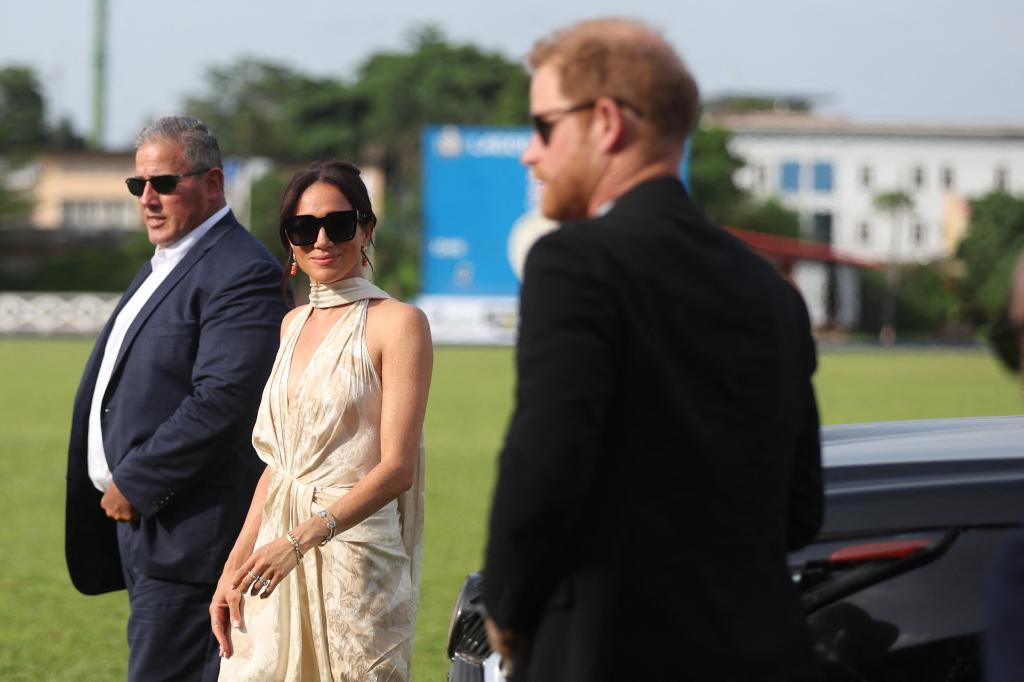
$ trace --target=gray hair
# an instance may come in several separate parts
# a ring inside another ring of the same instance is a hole
[[[145,127],[136,138],[135,146],[136,150],[148,143],[159,140],[172,142],[182,147],[186,163],[190,171],[214,168],[223,168],[220,149],[217,140],[207,126],[197,119],[190,117],[169,116],[157,120]]]

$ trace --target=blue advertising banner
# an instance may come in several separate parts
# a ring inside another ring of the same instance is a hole
[[[557,226],[537,213],[539,186],[519,160],[533,135],[530,128],[442,126],[425,128],[421,138],[423,186],[423,244],[421,258],[421,297],[416,301],[429,317],[436,343],[513,343],[521,267],[529,248],[537,238]],[[685,182],[689,178],[688,152],[680,169]]]

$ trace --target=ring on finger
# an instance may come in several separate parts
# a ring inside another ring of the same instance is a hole
[[[266,578],[260,579],[260,583],[263,588],[265,588],[269,586],[271,582],[271,580]]]
[[[246,572],[253,580],[253,582],[259,581],[261,579],[259,575],[255,574],[250,570]]]

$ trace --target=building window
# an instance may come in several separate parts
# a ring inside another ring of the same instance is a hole
[[[831,192],[833,188],[833,167],[831,163],[825,162],[816,162],[813,167],[813,185],[815,191],[825,193]]]
[[[925,172],[923,166],[915,166],[912,172],[912,179],[914,187],[919,189],[924,187],[925,181]]]
[[[811,233],[811,240],[825,244],[832,244],[832,237],[833,217],[831,212],[818,212],[813,214],[812,218]]]
[[[800,167],[798,163],[793,161],[786,161],[781,164],[780,171],[780,190],[783,192],[797,192],[800,187]]]
[[[872,186],[873,179],[871,167],[867,166],[863,166],[861,169],[861,183],[863,187],[868,188]]]
[[[917,222],[914,226],[912,236],[914,244],[920,246],[924,244],[926,235],[926,229],[923,223]]]
[[[870,226],[868,222],[865,221],[860,223],[859,230],[859,239],[862,244],[866,244],[870,243]]]
[[[1009,183],[1009,171],[1005,166],[1001,166],[996,169],[995,176],[995,187],[996,191],[1004,192],[1008,191]]]
[[[64,227],[75,229],[127,229],[135,227],[137,218],[133,203],[129,203],[118,201],[83,201],[67,200],[62,203],[62,220]]]
[[[953,190],[955,183],[955,178],[953,168],[946,166],[941,170],[941,183],[943,188],[947,190]]]

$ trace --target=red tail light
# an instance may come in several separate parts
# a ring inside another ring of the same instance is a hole
[[[827,563],[845,563],[862,562],[878,560],[891,560],[902,559],[927,549],[934,543],[931,539],[919,538],[860,544],[843,547],[831,553],[827,559]]]

